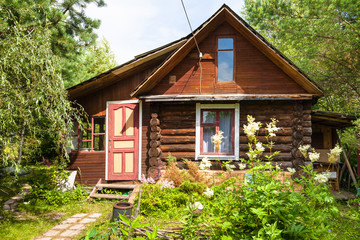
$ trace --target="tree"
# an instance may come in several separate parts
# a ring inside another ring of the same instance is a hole
[[[325,91],[325,96],[319,100],[318,109],[356,114],[360,114],[360,50],[360,23],[358,19],[360,15],[360,2],[355,0],[320,0],[316,1],[308,0],[245,0],[244,13],[246,20],[298,66]]]
[[[21,0],[4,0],[0,2],[0,38],[4,39],[12,34],[12,29],[18,23],[18,32],[30,33],[40,31],[45,27],[49,32],[49,41],[52,51],[56,56],[60,57],[61,69],[65,82],[69,82],[74,81],[72,72],[76,72],[78,68],[78,59],[83,57],[85,50],[90,46],[94,46],[97,36],[94,30],[100,26],[100,21],[89,18],[85,14],[85,8],[90,4],[95,4],[100,7],[105,5],[104,0]]]
[[[53,54],[51,46],[52,42],[51,31],[45,27],[39,26],[37,31],[23,31],[23,27],[14,20],[14,26],[8,28],[6,35],[0,42],[0,120],[0,159],[2,159],[1,165],[18,164],[22,164],[22,156],[24,147],[26,147],[38,150],[38,155],[42,155],[40,147],[45,143],[52,147],[53,151],[58,155],[64,152],[69,134],[72,127],[72,120],[77,118],[80,122],[80,109],[67,100],[67,94],[64,88],[59,67],[59,57]],[[7,18],[11,19],[11,13],[9,12]]]
[[[76,62],[71,62],[65,61],[62,65],[66,66],[68,64],[76,64],[76,71],[69,71],[63,75],[64,78],[69,80],[65,82],[65,87],[67,88],[80,83],[85,80],[89,79],[117,66],[114,53],[111,50],[108,41],[104,38],[101,40],[96,42],[96,45],[90,46],[77,58]],[[72,69],[72,67],[68,67],[68,69]]]

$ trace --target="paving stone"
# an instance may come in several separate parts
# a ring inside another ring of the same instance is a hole
[[[81,214],[76,214],[71,217],[75,218],[81,218],[86,216],[88,214],[86,213],[79,213]]]
[[[58,230],[50,230],[42,235],[44,235],[44,236],[48,237],[55,236],[61,232]]]
[[[79,221],[81,219],[79,218],[75,218],[71,217],[62,222],[63,223],[75,223]]]
[[[81,230],[85,228],[84,224],[77,224],[72,226],[71,225],[70,230]]]
[[[4,211],[5,210],[11,210],[11,209],[10,205],[6,204],[3,206]]]
[[[61,223],[53,227],[53,229],[67,229],[72,225],[70,224],[63,224]]]
[[[37,238],[33,239],[35,240],[52,240],[52,238],[50,237],[39,237]]]
[[[85,224],[88,223],[93,222],[97,220],[96,218],[86,218],[82,220],[79,222]]]
[[[65,237],[71,237],[76,236],[79,232],[80,234],[80,230],[66,230],[66,231],[61,233],[60,236]]]
[[[99,213],[95,213],[91,214],[87,217],[92,218],[97,218],[101,216],[103,214]]]

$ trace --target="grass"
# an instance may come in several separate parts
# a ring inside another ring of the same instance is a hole
[[[332,219],[328,219],[331,227],[329,230],[331,230],[330,239],[360,239],[360,209],[358,205],[350,204],[339,202],[338,205],[339,211],[339,215]]]
[[[87,230],[91,229],[100,222],[106,221],[111,215],[114,201],[100,200],[102,201],[94,201],[90,202],[84,201],[75,202],[68,205],[59,207],[47,213],[35,213],[23,211],[16,213],[22,217],[18,218],[15,214],[7,216],[5,220],[1,220],[0,229],[0,239],[8,240],[13,239],[24,240],[31,239],[44,233],[60,222],[77,213],[102,213],[102,216],[95,222],[88,225],[81,235],[85,235]],[[60,218],[57,220],[55,216],[59,213],[66,213]]]

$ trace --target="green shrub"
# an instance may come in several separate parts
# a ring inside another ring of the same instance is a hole
[[[189,199],[199,195],[196,193],[191,193],[182,191],[182,189],[178,188],[162,188],[160,184],[142,184],[141,207],[141,213],[148,216],[164,215],[172,215],[177,213],[179,209],[184,209],[187,203],[188,203]]]

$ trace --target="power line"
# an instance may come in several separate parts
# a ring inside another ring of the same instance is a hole
[[[201,94],[202,77],[202,67],[201,63],[202,55],[193,30],[187,13],[185,6],[183,2],[183,0],[181,0],[181,1],[185,15],[186,15],[187,21],[189,26],[195,42],[197,49],[199,53],[199,61],[198,61],[200,69],[199,88],[199,94]]]

